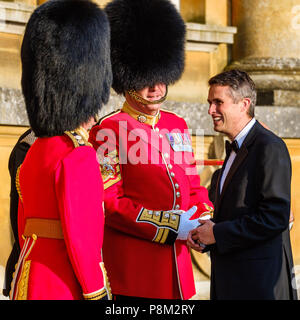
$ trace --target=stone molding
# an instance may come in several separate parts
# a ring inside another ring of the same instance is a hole
[[[271,71],[275,72],[280,73],[292,72],[293,74],[300,73],[300,58],[286,57],[248,57],[250,58],[245,58],[238,61],[233,62],[230,67],[231,68],[238,66],[242,66],[245,71],[251,71],[262,72]]]
[[[0,1],[0,32],[16,34],[22,35],[24,32],[26,24],[31,14],[35,8],[35,6],[31,6],[23,3]]]
[[[187,43],[187,50],[200,51],[207,51],[209,45],[212,52],[214,48],[216,49],[218,44],[224,43],[227,44],[233,44],[234,40],[234,36],[237,32],[237,28],[229,26],[227,27],[220,26],[195,23],[186,23],[187,31],[187,37],[186,35]]]
[[[257,119],[265,123],[278,135],[283,138],[300,138],[300,123],[296,120],[300,118],[300,108],[289,106],[285,107],[269,106],[257,106],[255,111]],[[174,112],[185,119],[191,131],[191,135],[204,134],[206,136],[214,136],[219,134],[214,132],[211,118],[208,114],[208,104],[172,101],[167,100],[161,108]],[[0,87],[0,125],[12,125],[27,126],[28,122],[23,97],[20,90],[3,88]],[[99,115],[101,117],[109,113],[122,107],[124,100],[124,96],[119,96],[112,92],[110,99],[107,105],[103,107]]]

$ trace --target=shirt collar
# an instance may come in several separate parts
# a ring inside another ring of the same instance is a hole
[[[131,107],[127,101],[125,101],[121,110],[126,113],[128,114],[136,120],[142,123],[147,124],[152,126],[153,125],[157,124],[157,123],[160,118],[160,111],[154,116],[149,115],[141,112]]]
[[[239,148],[240,148],[247,135],[251,129],[254,125],[257,119],[253,118],[252,119],[240,132],[236,137],[234,140],[236,140],[238,144]]]

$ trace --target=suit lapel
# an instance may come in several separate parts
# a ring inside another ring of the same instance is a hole
[[[232,164],[224,182],[222,190],[220,197],[220,201],[221,200],[225,192],[227,187],[231,180],[234,174],[239,167],[247,156],[248,155],[248,151],[245,145],[242,145],[235,158]]]
[[[226,166],[227,160],[228,162],[229,155],[226,155],[223,165],[221,169],[221,171],[218,176],[218,179],[216,185],[216,196],[214,205],[215,207],[215,212],[217,212],[218,206],[218,205],[220,202],[220,183],[222,175]]]
[[[258,129],[261,125],[257,122],[256,122],[249,132],[240,149],[237,154],[225,179],[221,194],[220,193],[219,188],[220,190],[220,181],[228,159],[228,157],[226,157],[226,158],[223,165],[221,173],[220,173],[217,185],[217,189],[215,205],[215,211],[217,212],[225,193],[228,186],[232,178],[237,170],[246,158],[248,154],[248,149],[255,139]]]

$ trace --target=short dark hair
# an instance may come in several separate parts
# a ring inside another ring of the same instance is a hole
[[[236,69],[223,72],[211,78],[208,82],[209,86],[215,85],[226,86],[230,87],[231,94],[233,99],[235,103],[244,98],[249,98],[251,101],[250,107],[247,113],[252,117],[254,117],[254,112],[256,101],[257,94],[254,82],[246,72]]]

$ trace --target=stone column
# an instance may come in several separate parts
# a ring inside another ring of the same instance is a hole
[[[283,1],[279,0],[232,0],[232,24],[238,28],[238,30],[233,47],[233,63],[229,68],[240,68],[248,72],[256,83],[258,90],[258,105],[296,106],[300,106],[300,1],[298,0],[287,0]]]

